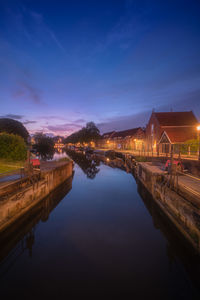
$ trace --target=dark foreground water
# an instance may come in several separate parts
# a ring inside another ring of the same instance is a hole
[[[18,229],[14,231],[12,237],[1,243],[0,258],[0,291],[1,299],[83,299],[116,299],[117,295],[121,299],[198,299],[199,293],[199,259],[187,247],[177,235],[174,229],[159,211],[142,186],[138,187],[133,176],[121,170],[101,164],[92,168],[83,170],[76,165],[73,181],[68,181],[55,193],[46,199],[38,211],[32,212],[24,223],[20,224]]]

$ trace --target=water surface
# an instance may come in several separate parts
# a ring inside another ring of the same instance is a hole
[[[194,299],[199,297],[198,285],[199,281],[199,259],[191,253],[177,236],[174,230],[161,214],[146,192],[143,187],[137,185],[133,176],[119,169],[115,169],[100,163],[92,164],[92,172],[90,169],[91,163],[84,169],[82,161],[81,168],[76,164],[71,190],[67,189],[64,193],[70,191],[66,195],[54,194],[51,198],[51,207],[45,217],[39,212],[28,220],[21,230],[21,235],[12,247],[8,247],[7,253],[3,245],[4,252],[1,256],[0,275],[0,287],[2,299],[7,299],[13,297],[23,299],[78,299],[86,296],[93,299],[115,299],[118,295],[122,299]]]

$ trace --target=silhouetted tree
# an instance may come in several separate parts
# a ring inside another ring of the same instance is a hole
[[[80,130],[72,134],[68,137],[66,138],[65,142],[68,143],[73,143],[82,142],[80,143],[86,142],[95,141],[100,138],[100,135],[99,130],[95,124],[94,122],[90,122],[86,124],[86,127],[84,127]]]
[[[37,133],[34,135],[35,143],[33,146],[34,149],[40,154],[43,159],[52,159],[55,151],[54,150],[54,143],[53,139],[49,137],[42,133]]]
[[[27,142],[27,140],[29,136],[29,134],[27,130],[21,122],[12,119],[6,118],[0,118],[0,132],[5,132],[10,134],[14,134],[20,136]]]

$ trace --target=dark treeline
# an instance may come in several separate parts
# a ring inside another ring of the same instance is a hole
[[[100,138],[100,134],[99,130],[93,122],[90,122],[86,124],[86,127],[84,127],[80,130],[72,134],[65,139],[65,143],[78,143],[76,142],[85,143],[83,142],[87,143],[93,141],[94,141]]]
[[[54,147],[54,142],[53,138],[49,137],[46,135],[42,133],[37,133],[34,135],[35,143],[32,147],[33,149],[34,150],[40,155],[42,159],[52,159],[55,152]]]

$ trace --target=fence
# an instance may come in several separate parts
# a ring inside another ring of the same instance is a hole
[[[181,159],[185,159],[198,160],[199,158],[199,146],[197,143],[193,143],[187,144],[189,143],[186,144],[160,144],[158,148],[154,147],[150,150],[145,149],[148,147],[144,147],[143,149],[138,150],[129,148],[129,149],[123,148],[125,149],[119,149],[113,146],[109,145],[109,148],[105,148],[102,150],[113,150],[117,152],[120,152],[129,153],[136,156],[149,157],[164,157],[169,158],[171,155],[172,150],[174,158]]]

